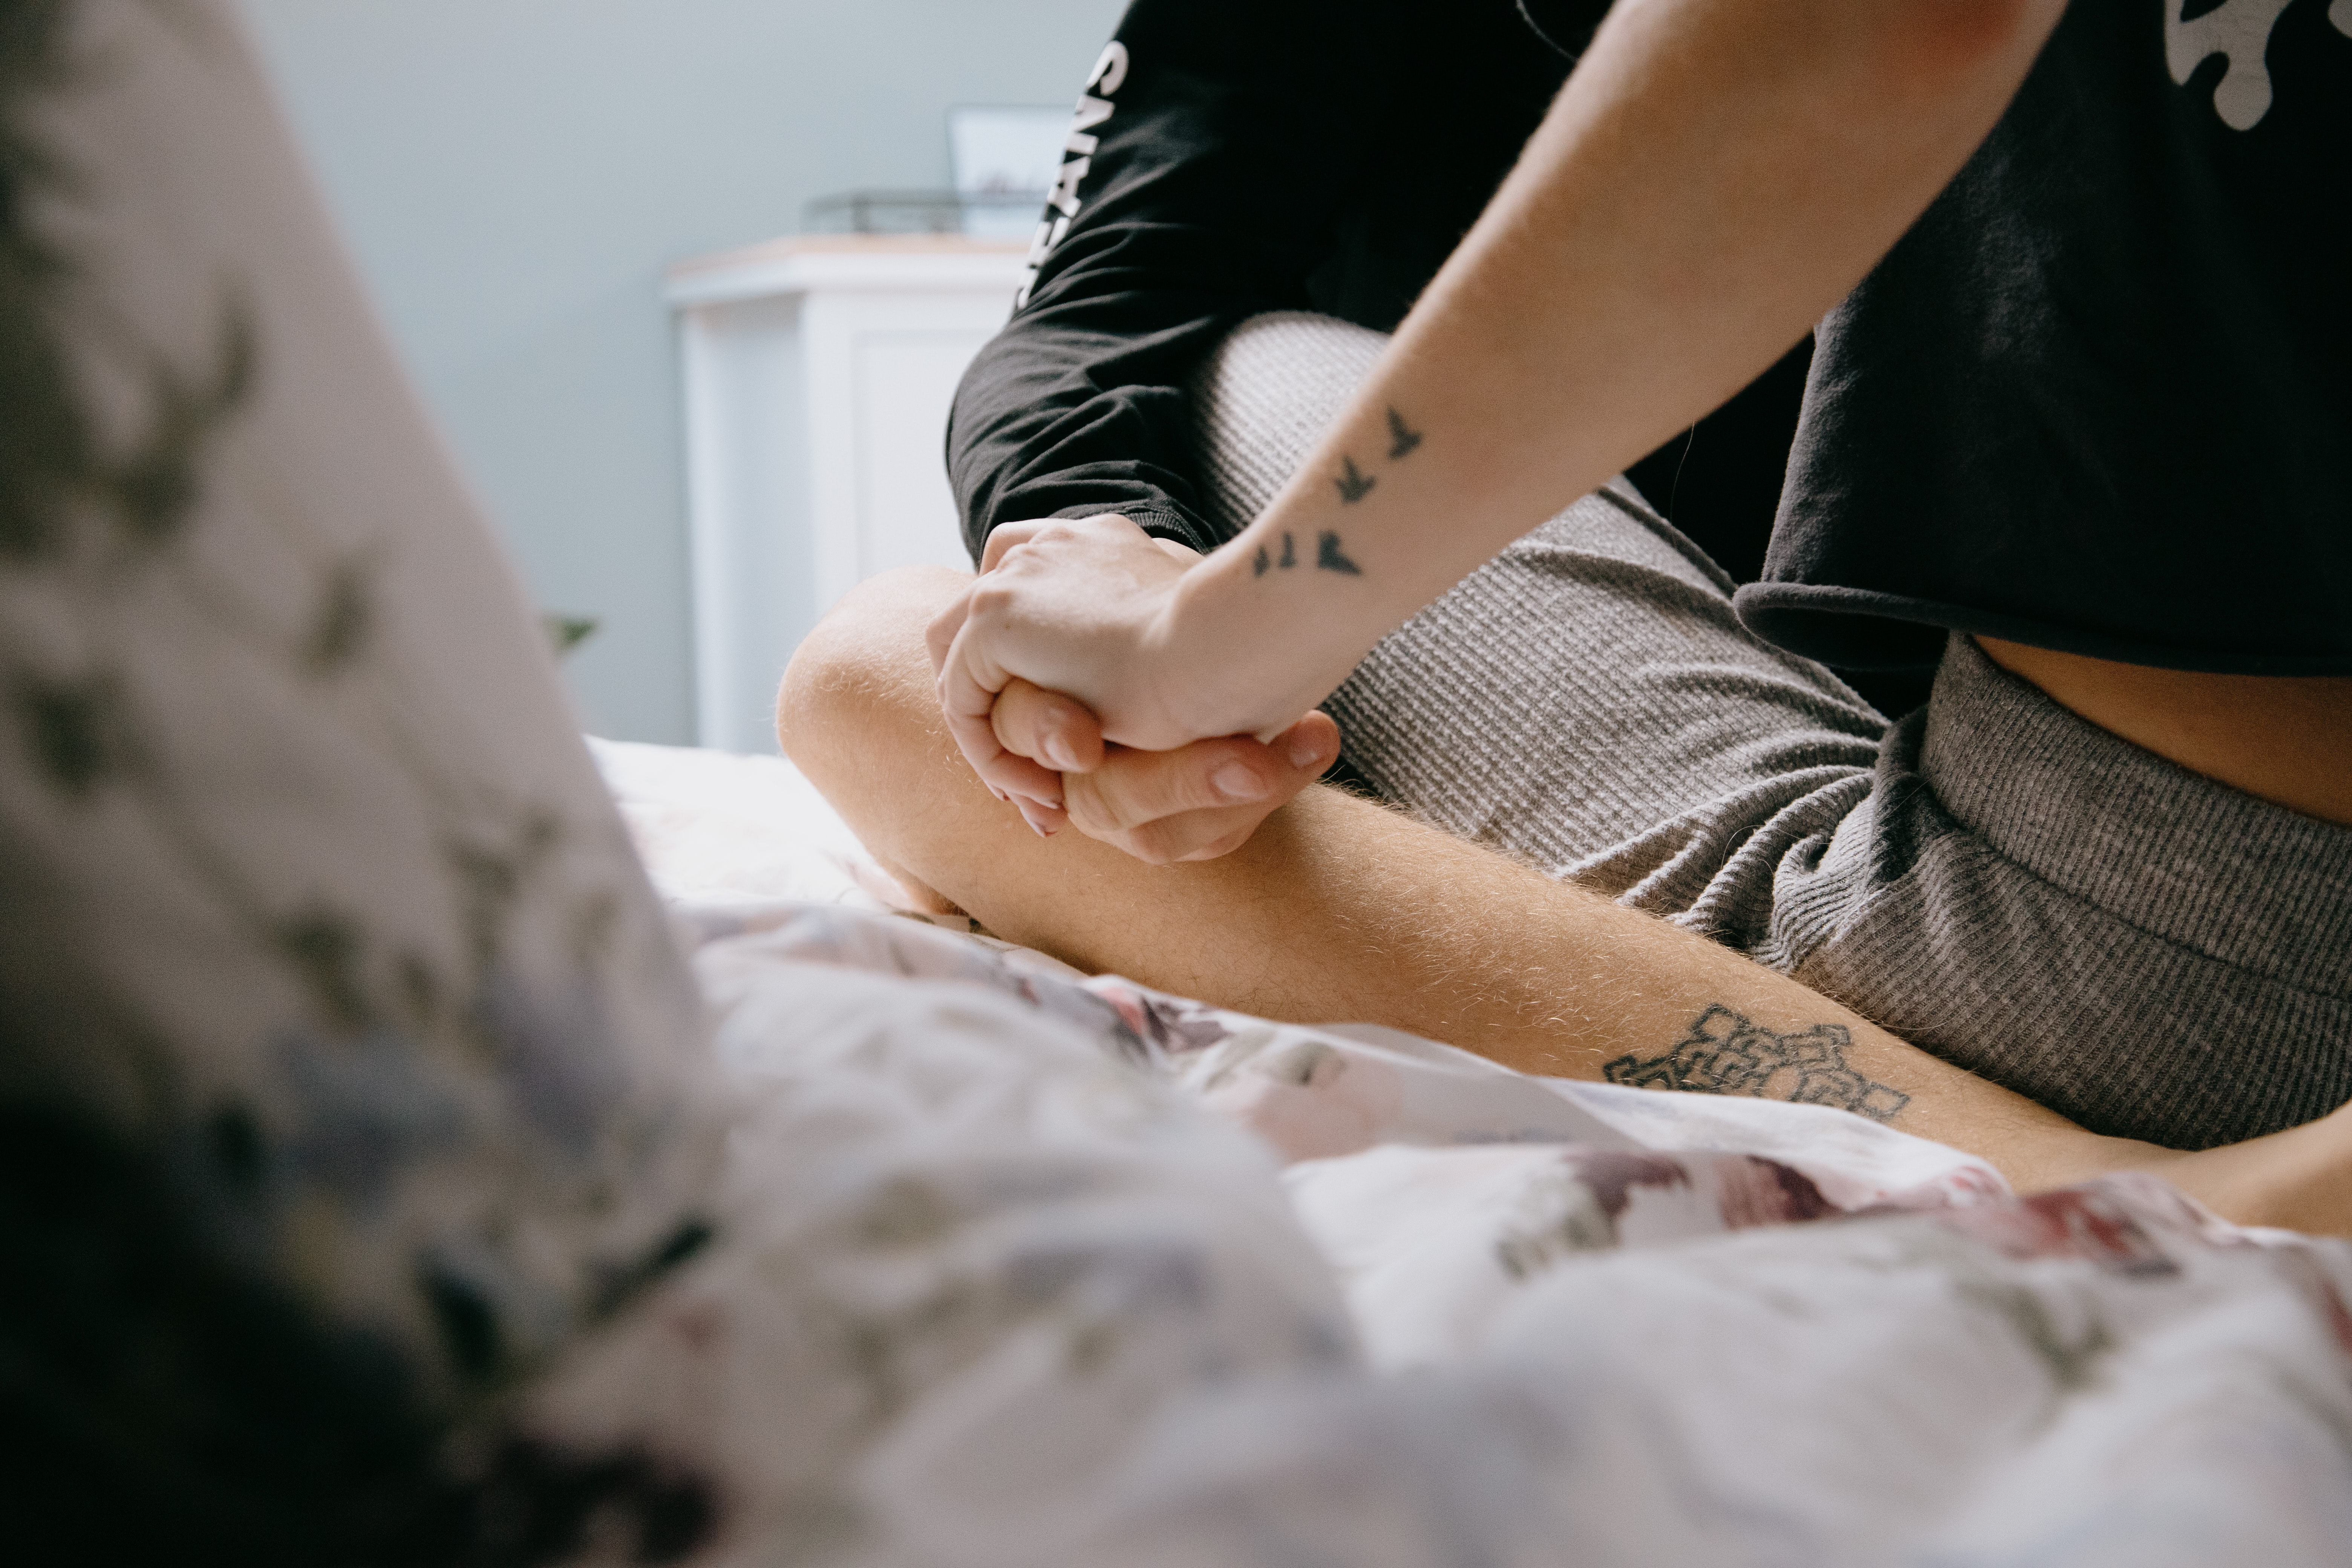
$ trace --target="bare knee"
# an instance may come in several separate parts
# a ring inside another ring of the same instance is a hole
[[[776,716],[778,741],[786,754],[830,795],[827,778],[906,722],[910,698],[929,695],[931,678],[923,637],[929,623],[971,578],[941,567],[918,566],[886,574],[857,585],[833,608],[796,649],[779,689]]]
[[[930,829],[955,816],[956,795],[981,788],[957,758],[941,720],[925,637],[929,623],[970,581],[969,575],[937,567],[911,567],[868,580],[843,598],[797,649],[779,689],[776,729],[782,748],[919,904],[944,910],[955,908],[909,868],[937,858]]]

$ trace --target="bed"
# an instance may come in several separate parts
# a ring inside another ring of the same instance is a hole
[[[923,918],[782,761],[578,741],[541,626],[379,332],[226,1],[29,7],[10,54],[12,310],[4,430],[34,432],[0,479],[0,656],[16,742],[0,750],[0,1387],[12,1530],[101,1561],[941,1565],[2341,1563],[2352,1520],[2352,1247],[2226,1226],[2155,1182],[2122,1179],[2020,1201],[1980,1163],[1833,1110],[1534,1079],[1391,1030],[1280,1025],[1160,994]]]
[[[918,1560],[1377,1563],[2334,1563],[2352,1532],[2352,1248],[2227,1226],[2153,1180],[2118,1179],[2021,1201],[1980,1162],[1837,1111],[1530,1079],[1393,1030],[1280,1026],[1147,990],[919,915],[808,784],[782,760],[597,742],[596,759],[719,1007],[720,1053],[740,1071],[951,1079],[961,1087],[908,1122],[941,1137],[918,1163],[949,1188],[988,1184],[942,1152],[961,1140],[979,1168],[1029,1137],[1041,1159],[1076,1137],[1109,1159],[1154,1161],[1076,1206],[1055,1196],[996,1236],[1010,1258],[1071,1225],[1087,1248],[1129,1254],[1129,1286],[1052,1331],[1013,1313],[990,1353],[899,1387],[903,1405],[859,1472],[858,1495]],[[1108,1089],[1096,1117],[1034,1080],[1044,1036],[1235,1132],[1187,1145]],[[1171,1178],[1254,1194],[1219,1222],[1257,1234],[1173,1241],[1157,1186]],[[1084,1366],[1087,1334],[1167,1341],[1109,1392]],[[790,1031],[757,998],[789,973],[800,996]],[[806,999],[817,971],[855,994],[823,1005]],[[881,1027],[898,1042],[881,1055],[847,1044]],[[1205,1352],[1197,1316],[1228,1319]]]

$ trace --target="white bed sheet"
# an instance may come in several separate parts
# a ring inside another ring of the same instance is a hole
[[[698,955],[731,1069],[776,1097],[771,1159],[797,1170],[787,1208],[816,1182],[891,1193],[916,1168],[929,1193],[990,1192],[988,1226],[922,1242],[1021,1277],[1044,1226],[1058,1268],[1129,1280],[1111,1310],[1046,1332],[1018,1312],[927,1375],[896,1374],[891,1413],[818,1467],[861,1522],[841,1542],[841,1561],[991,1563],[2343,1563],[2352,1546],[2352,1247],[2228,1227],[2152,1180],[2120,1180],[2020,1201],[1979,1162],[1833,1110],[1534,1079],[1394,1031],[1284,1026],[1194,1004],[890,912],[904,898],[808,784],[783,761],[598,742],[597,758]],[[1076,1160],[1026,1199],[1005,1197],[1003,1161]],[[866,1373],[802,1358],[803,1389]],[[817,1260],[858,1279],[847,1253]]]

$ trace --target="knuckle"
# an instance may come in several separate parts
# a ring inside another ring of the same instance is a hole
[[[1227,835],[1200,847],[1184,857],[1186,862],[1203,862],[1223,858],[1236,849],[1246,841],[1249,835],[1244,832]]]
[[[1202,814],[1186,814],[1160,818],[1132,830],[1128,836],[1135,847],[1130,852],[1154,865],[1166,865],[1193,858],[1203,838],[1213,830],[1213,825],[1202,820]]]
[[[1135,760],[1120,779],[1134,805],[1134,815],[1139,819],[1160,818],[1216,804],[1215,793],[1209,780],[1210,770],[1192,747],[1171,752],[1131,753]]]
[[[1068,523],[1057,521],[1039,528],[1007,549],[1000,564],[1001,568],[1034,565],[1050,554],[1052,546],[1067,542],[1079,535]]]
[[[1021,743],[1024,734],[1024,711],[1019,699],[1005,693],[1000,693],[989,714],[990,729],[999,742],[1008,750],[1026,752],[1027,749]]]
[[[1186,769],[1181,777],[1171,783],[1171,803],[1188,810],[1215,810],[1230,808],[1237,804],[1215,780],[1234,764],[1209,757]],[[1255,787],[1263,792],[1267,786],[1264,778],[1256,778]],[[1238,782],[1238,774],[1228,775],[1232,782]],[[1255,770],[1249,770],[1251,776],[1255,777]]]
[[[1172,849],[1152,827],[1146,827],[1123,836],[1118,839],[1118,846],[1133,858],[1146,864],[1157,867],[1171,864],[1177,858]]]
[[[1087,836],[1108,842],[1117,841],[1126,831],[1126,826],[1104,809],[1099,794],[1090,779],[1081,775],[1075,780],[1065,779],[1065,806],[1073,823]]]
[[[1120,778],[1108,768],[1078,776],[1084,782],[1070,793],[1084,797],[1090,816],[1106,832],[1126,833],[1150,821],[1150,816],[1137,813]]]
[[[1147,831],[1153,826],[1153,819],[1150,815],[1137,811],[1130,805],[1097,798],[1097,808],[1108,830],[1123,834],[1134,834]]]

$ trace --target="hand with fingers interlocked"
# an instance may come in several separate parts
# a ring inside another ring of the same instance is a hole
[[[982,781],[1044,837],[1066,826],[1152,864],[1210,859],[1240,847],[1268,816],[1320,776],[1339,755],[1339,731],[1326,713],[1310,710],[1262,741],[1249,734],[1213,734],[1218,721],[1181,710],[1184,700],[1213,682],[1170,634],[1169,601],[1198,552],[1150,537],[1122,517],[1002,525],[992,532],[974,587],[931,625],[928,639],[950,731]],[[1099,711],[1110,710],[1124,728],[1108,728]]]

